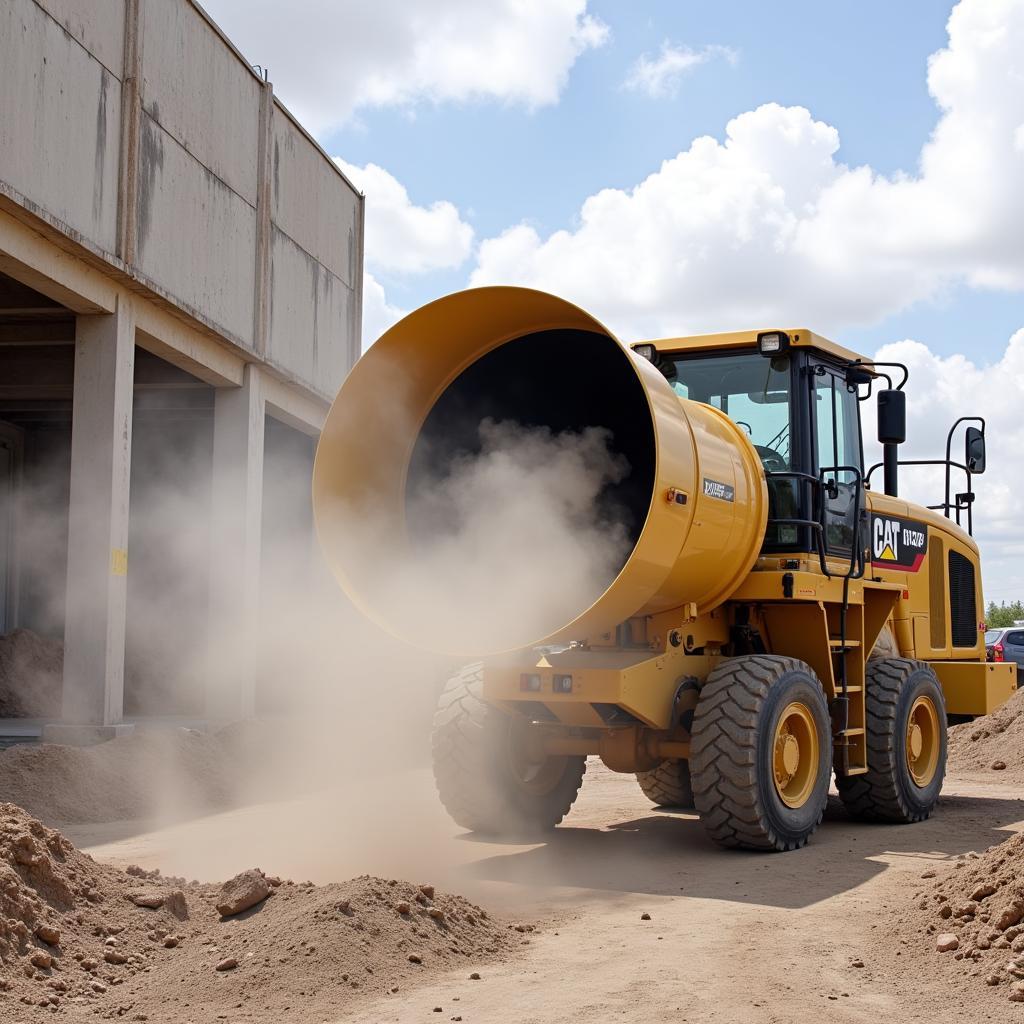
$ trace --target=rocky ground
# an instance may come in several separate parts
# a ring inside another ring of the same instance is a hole
[[[953,987],[963,999],[990,1006],[996,1000],[1004,1001],[1004,1014],[1012,1010],[1005,1002],[1024,1004],[1024,834],[1016,833],[980,851],[961,852],[950,864],[925,869],[912,895],[913,905],[900,915],[894,934],[905,951],[918,956],[926,977],[937,987]],[[993,714],[950,729],[948,765],[950,772],[976,778],[986,776],[1010,787],[1010,791],[1020,796],[1019,780],[1024,776],[1024,689]],[[1014,1013],[1024,1019],[1024,1005]]]
[[[427,770],[302,773],[306,789],[280,788],[282,761],[267,762],[267,737],[244,732],[206,738],[187,732],[129,737],[86,752],[47,747],[0,752],[0,794],[29,802],[34,813],[0,805],[0,1021],[115,1018],[202,1024],[223,1020],[262,1023],[464,1021],[468,1024],[557,1024],[600,1021],[790,1024],[905,1022],[1024,1021],[1024,871],[1024,813],[1018,745],[1024,701],[1020,696],[995,715],[952,730],[946,794],[932,819],[911,827],[857,825],[833,796],[824,823],[807,848],[781,857],[722,852],[708,842],[694,814],[653,810],[633,780],[592,762],[579,800],[564,825],[542,842],[515,845],[466,835],[443,815]],[[246,751],[246,799],[235,785],[240,748]],[[254,863],[307,883],[281,882],[248,868]],[[244,874],[225,889],[215,880]]]
[[[492,918],[487,911],[460,897],[436,891],[433,886],[367,876],[322,886],[271,877],[253,868],[220,886],[165,876],[133,866],[125,870],[99,863],[75,848],[60,832],[44,826],[13,804],[0,804],[0,1019],[22,1022],[47,1016],[162,1021],[284,1019],[321,1020],[369,997],[390,997],[439,973],[459,971],[470,981],[490,962],[520,946],[534,926]]]
[[[979,853],[969,851],[943,870],[931,869],[923,873],[924,888],[917,893],[916,913],[907,914],[902,923],[915,929],[921,937],[921,945],[934,950],[931,974],[939,984],[953,984],[973,999],[992,994],[1015,1003],[1024,1003],[1024,835],[1017,834]],[[982,993],[982,984],[992,993]],[[1024,1020],[1024,1006],[1018,1014]]]

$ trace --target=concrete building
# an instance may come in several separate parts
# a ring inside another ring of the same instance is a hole
[[[125,660],[158,665],[164,653],[218,642],[202,626],[211,620],[243,632],[258,630],[261,565],[266,535],[264,466],[273,456],[307,477],[313,446],[329,402],[359,351],[364,208],[362,196],[274,96],[271,85],[192,0],[6,0],[0,7],[0,635],[21,627],[64,642],[63,689],[58,712],[45,718],[56,736],[113,735],[132,714],[170,714],[220,720],[249,715],[257,698],[254,666],[237,663],[226,686],[160,690],[146,670],[147,683],[135,692]],[[210,552],[168,578],[166,553],[178,538],[175,524],[202,535],[191,550]],[[271,513],[308,524],[308,495],[297,485],[291,508],[275,499]]]

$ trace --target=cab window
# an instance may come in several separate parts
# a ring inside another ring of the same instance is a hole
[[[673,387],[680,396],[714,406],[724,412],[746,432],[767,471],[786,471],[791,468],[790,377],[788,357],[768,359],[755,352],[735,352],[727,355],[675,357]]]

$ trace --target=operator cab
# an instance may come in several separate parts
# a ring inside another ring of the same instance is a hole
[[[769,519],[763,551],[767,553],[818,552],[823,559],[846,561],[854,572],[861,554],[855,542],[864,505],[864,465],[857,377],[868,383],[874,375],[870,362],[802,328],[786,332],[744,332],[642,343],[632,348],[657,366],[680,397],[712,405],[728,415],[745,431],[765,470],[769,493]],[[857,364],[857,373],[850,375],[851,364]]]

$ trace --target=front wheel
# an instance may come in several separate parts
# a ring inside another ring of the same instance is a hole
[[[696,807],[711,839],[723,846],[760,850],[791,851],[804,845],[823,818],[831,775],[832,739],[828,708],[822,685],[810,667],[800,660],[773,655],[755,655],[727,660],[712,670],[701,690],[693,722],[690,765]]]
[[[860,820],[906,824],[929,818],[938,801],[944,779],[947,749],[946,713],[943,692],[934,671],[925,663],[903,658],[880,658],[869,660],[866,673],[867,743],[868,773],[836,779],[840,797],[851,816]]]
[[[527,721],[493,707],[482,699],[483,669],[480,663],[467,666],[448,681],[441,695],[435,716],[432,737],[433,774],[440,799],[454,822],[472,831],[494,835],[527,835],[554,828],[569,811],[579,791],[585,770],[584,756],[547,757],[535,748]]]

